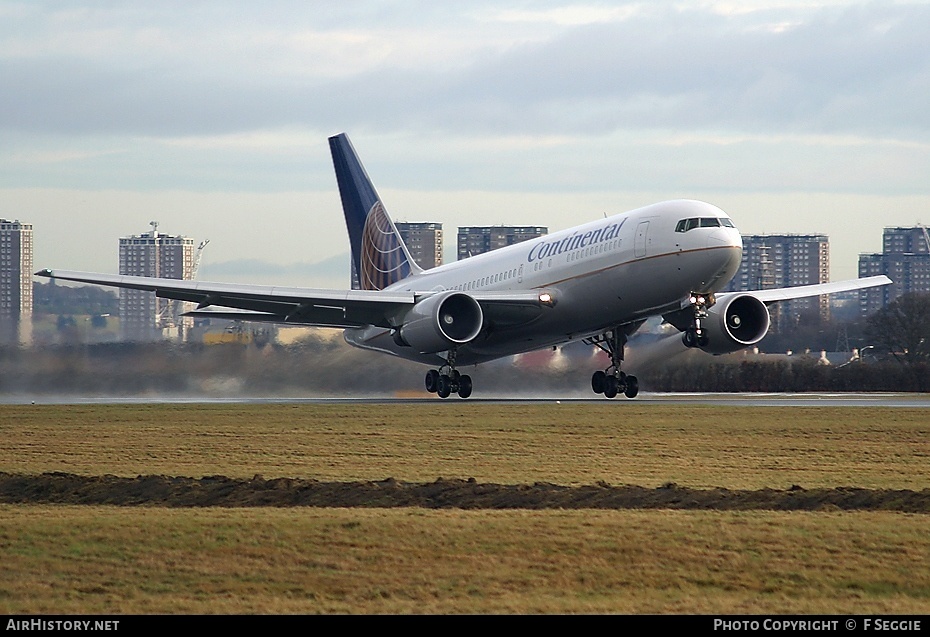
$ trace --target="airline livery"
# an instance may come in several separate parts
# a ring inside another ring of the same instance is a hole
[[[424,271],[412,259],[345,133],[329,139],[350,242],[353,271],[358,275],[361,290],[336,290],[214,283],[45,269],[38,276],[154,292],[158,297],[197,303],[190,315],[287,324],[344,328],[344,339],[352,345],[430,364],[425,380],[426,389],[444,398],[454,393],[465,399],[472,394],[472,379],[457,368],[578,340],[597,346],[609,354],[610,366],[592,373],[591,389],[611,399],[621,393],[632,399],[639,391],[637,378],[621,370],[627,339],[650,317],[659,316],[682,332],[683,344],[714,354],[729,353],[759,342],[769,330],[768,303],[888,284],[891,280],[883,276],[834,283],[747,292],[718,293],[739,269],[742,253],[741,235],[729,217],[719,208],[699,201],[679,200],[658,203]]]

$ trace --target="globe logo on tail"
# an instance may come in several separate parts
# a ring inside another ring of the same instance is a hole
[[[363,229],[360,254],[361,268],[360,287],[365,290],[380,290],[408,276],[412,271],[396,231],[379,200],[372,208],[367,216]]]

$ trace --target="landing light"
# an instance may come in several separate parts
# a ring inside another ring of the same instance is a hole
[[[546,305],[551,307],[554,306],[554,300],[551,294],[547,292],[542,292],[538,297],[541,304]]]

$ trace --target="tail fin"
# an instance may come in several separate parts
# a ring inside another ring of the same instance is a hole
[[[380,290],[411,275],[422,271],[412,259],[393,222],[390,218],[346,134],[342,133],[329,138],[330,146],[351,246],[353,273],[357,273],[360,287],[366,290]]]

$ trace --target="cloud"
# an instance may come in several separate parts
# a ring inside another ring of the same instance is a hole
[[[14,42],[0,46],[0,83],[16,89],[5,93],[0,119],[1,128],[40,131],[167,136],[215,135],[299,126],[338,130],[409,131],[591,135],[636,128],[767,130],[925,136],[930,128],[930,54],[923,25],[930,22],[930,5],[883,4],[759,10],[728,15],[710,7],[683,10],[669,3],[647,9],[631,4],[615,11],[595,6],[548,6],[531,14],[523,10],[430,9],[422,14],[380,12],[374,4],[358,3],[344,10],[308,11],[296,3],[274,3],[262,12],[235,5],[227,12],[210,3],[189,6],[170,3],[156,6],[130,4],[113,10],[34,11],[29,20],[12,18],[4,29]],[[519,24],[508,40],[502,26]]]

